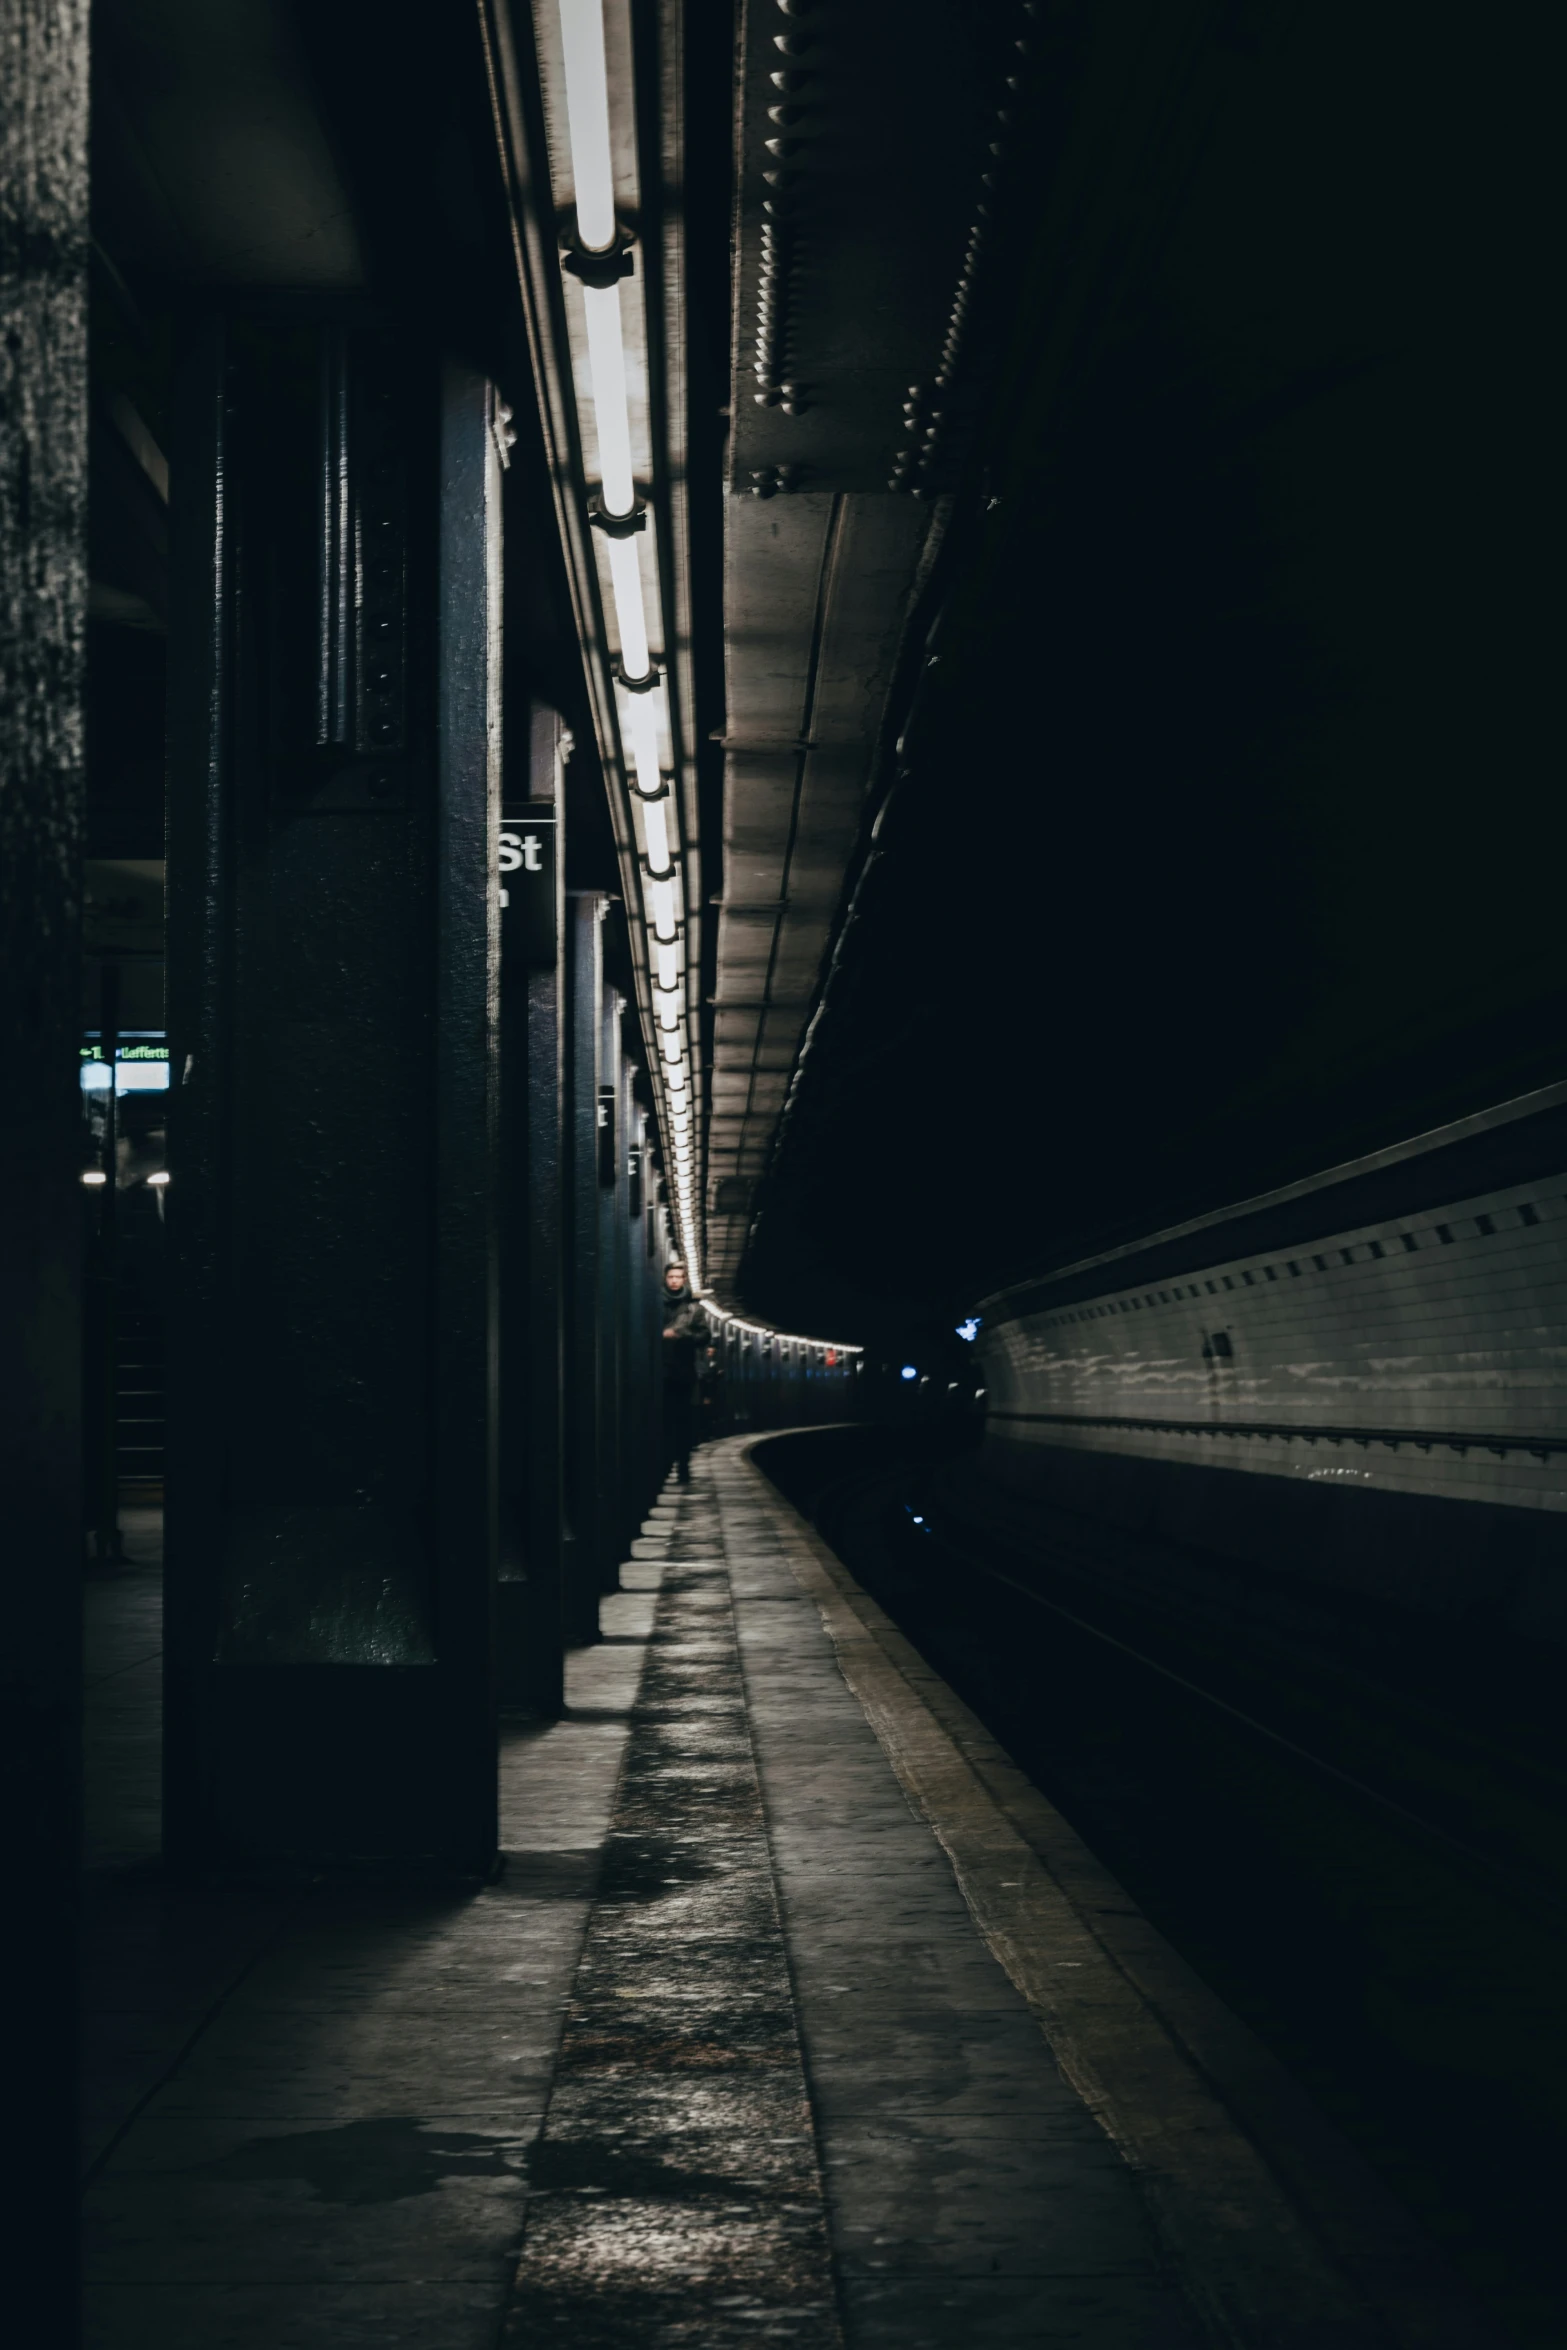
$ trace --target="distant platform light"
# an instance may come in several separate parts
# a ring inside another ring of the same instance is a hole
[[[100,1187],[105,1185],[107,1181],[106,1175],[103,1171],[95,1169],[89,1169],[82,1172],[80,1179],[82,1184],[91,1187]]]
[[[170,1181],[170,1177],[167,1171],[155,1171],[146,1178],[148,1185],[157,1188],[166,1187]]]
[[[974,1315],[956,1326],[956,1335],[967,1342],[973,1342],[977,1337],[981,1324],[981,1318]]]
[[[917,1368],[913,1365],[906,1364],[901,1368],[900,1377],[905,1381],[914,1381],[918,1376]]]

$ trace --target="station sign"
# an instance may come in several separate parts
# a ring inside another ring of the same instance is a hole
[[[557,904],[558,821],[556,805],[551,799],[520,802],[502,814],[497,857],[503,957],[532,967],[554,969],[558,955]]]
[[[117,1096],[132,1091],[161,1091],[169,1089],[171,1076],[169,1049],[166,1039],[161,1035],[122,1032],[115,1049],[112,1083]],[[90,1040],[79,1047],[80,1085],[84,1092],[107,1092],[111,1084],[111,1072],[100,1040]]]

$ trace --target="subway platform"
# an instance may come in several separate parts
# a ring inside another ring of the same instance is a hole
[[[505,1866],[482,1890],[166,1885],[155,1868],[156,1581],[146,1557],[91,1595],[87,2170],[90,2350],[290,2350],[369,2343],[458,2350],[563,2342],[587,2350],[789,2342],[816,2350],[979,2350],[985,2345],[1184,2350],[1215,2341],[1274,2350],[1473,2350],[1484,2338],[1410,2224],[1249,2034],[1212,1997],[772,1487],[737,1437],[698,1452],[689,1488],[668,1487],[603,1611],[604,1639],[572,1657],[564,1719],[512,1725],[502,1749]]]

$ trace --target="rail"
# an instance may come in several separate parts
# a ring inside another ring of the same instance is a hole
[[[1508,1432],[1351,1427],[1293,1422],[1179,1420],[1174,1418],[992,1410],[986,1416],[990,1420],[1179,1435],[1324,1443],[1333,1445],[1384,1446],[1396,1452],[1405,1445],[1426,1453],[1443,1448],[1462,1455],[1481,1450],[1501,1458],[1510,1452],[1523,1452],[1542,1461],[1567,1452],[1567,1435],[1517,1434]]]

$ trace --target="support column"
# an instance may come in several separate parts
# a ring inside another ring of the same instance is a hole
[[[620,1000],[617,991],[607,982],[602,989],[598,1076],[598,1204],[600,1444],[601,1448],[598,1570],[601,1591],[618,1589],[623,1536],[623,1483],[621,1366],[622,1270],[619,1239],[624,1127],[621,1079]]]
[[[483,1874],[495,1854],[495,1040],[498,970],[492,855],[498,820],[498,501],[490,387],[358,316],[284,315],[211,315],[186,335],[176,385],[169,825],[172,1301],[168,1408],[166,1838],[178,1863],[296,1869],[357,1863]]]
[[[501,1563],[498,1593],[499,1682],[501,1703],[553,1714],[563,1709],[564,1615],[563,1561],[564,1483],[563,1164],[565,947],[562,724],[556,712],[537,703],[531,714],[526,795],[503,813],[501,834],[502,1020]]]
[[[652,1401],[645,1382],[643,1338],[645,1307],[640,1226],[642,1115],[632,1093],[633,1066],[623,1053],[620,1062],[620,1097],[624,1143],[620,1156],[620,1186],[617,1215],[618,1290],[621,1302],[620,1355],[622,1448],[619,1493],[623,1556],[629,1556],[629,1543],[638,1531],[649,1496],[645,1478],[646,1424]]]
[[[10,2275],[37,2280],[22,2327],[45,2350],[76,2342],[75,1956],[79,1821],[82,1521],[80,1328],[82,1232],[79,954],[86,483],[87,11],[79,0],[14,0],[0,36],[0,666],[6,685],[4,789],[0,789],[0,1020],[6,1093],[0,1183],[6,1334],[0,1390],[0,1448],[5,1496],[5,1635],[0,1657],[0,1766],[7,1791],[8,1869],[17,1909],[7,1940],[12,2051],[7,2123],[18,2157],[9,2167],[2,2225]]]
[[[667,1304],[663,1278],[675,1251],[671,1244],[671,1217],[667,1199],[668,1187],[665,1177],[655,1172],[650,1177],[651,1192],[652,1252],[649,1267],[652,1306],[649,1337],[652,1371],[658,1403],[655,1438],[656,1452],[655,1488],[661,1488],[671,1464],[666,1442],[663,1415],[663,1365],[662,1334]]]
[[[597,1639],[603,1521],[599,1317],[599,1054],[603,988],[601,927],[605,902],[597,892],[568,897],[568,1042],[567,1087],[570,1154],[567,1337],[567,1481],[569,1540],[565,1572],[565,1625],[568,1644]]]
[[[86,1514],[97,1562],[121,1561],[124,1554],[119,1520],[118,1399],[118,1313],[120,1297],[118,1145],[119,965],[106,956],[97,973],[98,1051],[109,1075],[103,1105],[102,1171],[106,1181],[89,1193],[91,1226],[85,1253],[83,1436]]]
[[[645,1359],[651,1399],[648,1463],[649,1492],[654,1495],[660,1490],[666,1470],[662,1409],[662,1355],[664,1248],[664,1212],[659,1196],[661,1184],[652,1146],[652,1121],[648,1121],[643,1158],[645,1206],[644,1243],[645,1250],[646,1344]]]

